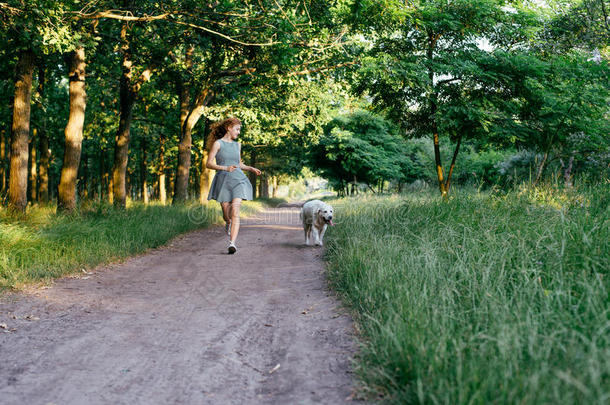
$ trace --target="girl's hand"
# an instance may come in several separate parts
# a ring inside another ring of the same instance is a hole
[[[256,174],[257,176],[260,175],[261,175],[261,170],[260,170],[256,168],[252,167],[252,172]]]
[[[232,166],[227,166],[227,167],[226,171],[231,172],[232,172],[238,167],[235,165],[230,165]]]

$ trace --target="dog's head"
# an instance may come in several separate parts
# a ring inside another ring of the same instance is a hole
[[[317,214],[319,218],[323,220],[326,224],[328,224],[332,226],[334,225],[332,221],[333,217],[333,209],[331,205],[325,204],[324,206],[319,209],[318,208]]]

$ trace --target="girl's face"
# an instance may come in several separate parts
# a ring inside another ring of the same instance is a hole
[[[227,132],[230,137],[230,139],[235,140],[236,140],[240,133],[241,129],[241,125],[240,124],[236,124],[231,126],[227,129]]]

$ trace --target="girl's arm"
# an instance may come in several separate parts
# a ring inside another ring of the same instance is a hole
[[[221,166],[214,163],[214,159],[220,148],[220,143],[217,141],[215,141],[209,153],[208,158],[206,164],[206,168],[215,170],[219,171],[223,170],[231,172],[235,170],[236,166]]]
[[[239,150],[240,162],[239,167],[243,170],[252,172],[256,174],[256,175],[260,175],[261,173],[262,172],[258,169],[244,164],[241,159],[241,143],[239,143]]]

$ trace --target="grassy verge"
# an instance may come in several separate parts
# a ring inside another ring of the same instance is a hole
[[[610,191],[606,185],[580,193],[567,194],[541,190],[525,190],[502,195],[467,193],[456,194],[447,202],[440,201],[436,194],[378,198],[348,199],[334,201],[338,225],[330,230],[327,254],[331,282],[353,309],[362,335],[362,348],[357,367],[365,395],[390,403],[501,404],[579,403],[600,404],[610,402],[610,248]]]
[[[176,235],[192,230],[209,226],[222,220],[220,206],[214,202],[205,207],[195,203],[175,206],[154,204],[147,205],[134,203],[125,211],[114,210],[109,204],[91,204],[81,208],[80,212],[70,215],[55,214],[55,207],[34,207],[28,209],[27,215],[20,217],[10,216],[6,211],[0,210],[0,293],[9,288],[19,288],[33,282],[49,280],[75,271],[124,258],[164,244]],[[263,201],[244,202],[241,209],[244,215],[252,214],[267,204]]]

